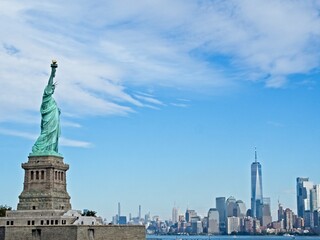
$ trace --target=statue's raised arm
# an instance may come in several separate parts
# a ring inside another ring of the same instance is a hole
[[[49,78],[48,83],[45,89],[44,94],[44,95],[47,94],[47,95],[51,94],[51,95],[53,94],[55,89],[55,85],[53,81],[53,79],[54,79],[57,67],[58,67],[57,62],[56,60],[52,60],[51,69],[51,73]]]
[[[51,66],[51,73],[49,78],[48,83],[44,90],[41,107],[40,109],[41,115],[41,133],[37,140],[32,148],[32,153],[29,155],[35,155],[39,156],[46,155],[50,155],[61,156],[58,151],[58,142],[60,135],[60,111],[55,101],[52,96],[55,90],[55,84],[53,81],[58,66],[57,61],[53,60]]]

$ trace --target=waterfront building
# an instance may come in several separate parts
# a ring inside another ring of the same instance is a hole
[[[259,220],[255,218],[253,220],[253,231],[256,235],[256,233],[261,233],[261,227],[260,220]]]
[[[287,231],[292,231],[293,227],[293,221],[294,223],[293,217],[293,213],[291,209],[287,208],[286,207],[284,214],[285,214],[284,217],[284,229]]]
[[[219,232],[219,211],[215,208],[210,208],[208,212],[207,222],[207,230],[208,234],[218,234]]]
[[[320,208],[316,210],[313,212],[314,227],[320,227]]]
[[[304,219],[301,217],[296,217],[294,221],[294,228],[300,229],[304,228]]]
[[[199,234],[203,232],[202,222],[196,217],[194,218],[192,218],[191,223],[192,233],[195,234]]]
[[[183,233],[186,232],[187,224],[187,222],[183,220],[184,221],[179,221],[178,224],[178,231],[179,233]]]
[[[249,217],[244,218],[243,227],[243,232],[249,233],[253,233],[253,218],[249,216]]]
[[[202,223],[203,232],[206,233],[207,233],[208,227],[208,217],[206,216],[207,217],[203,217],[201,221]]]
[[[238,217],[233,216],[231,217],[227,217],[227,234],[236,233],[240,231],[240,218]]]
[[[257,160],[257,151],[255,151],[255,160],[251,165],[251,213],[252,217],[256,217],[258,218],[262,216],[257,215],[258,210],[260,205],[263,204],[263,199],[262,180],[262,174],[261,165]]]
[[[309,210],[305,210],[304,213],[304,218],[303,216],[304,222],[304,227],[308,228],[312,228],[314,227],[313,218],[313,212],[312,212]]]
[[[271,227],[276,230],[275,232],[277,233],[282,231],[284,228],[284,220],[279,220],[271,223]]]
[[[219,227],[221,232],[225,232],[226,223],[225,225],[226,217],[226,201],[225,197],[217,197],[216,200],[216,209],[218,210],[219,214]]]

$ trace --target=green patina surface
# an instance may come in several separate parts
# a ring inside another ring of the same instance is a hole
[[[40,109],[41,115],[41,133],[32,148],[32,153],[30,153],[30,156],[46,156],[50,155],[57,156],[62,156],[58,151],[58,143],[60,135],[60,110],[57,105],[53,97],[53,95],[55,88],[55,83],[53,83],[53,79],[54,79],[57,66],[56,61],[53,61],[51,65],[51,72],[48,83],[44,90],[41,107]]]

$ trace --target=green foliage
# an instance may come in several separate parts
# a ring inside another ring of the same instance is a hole
[[[96,217],[96,211],[89,210],[84,212],[83,211],[82,216],[91,216]]]
[[[5,217],[6,215],[6,211],[9,210],[9,211],[13,209],[12,208],[6,205],[0,205],[0,217]]]

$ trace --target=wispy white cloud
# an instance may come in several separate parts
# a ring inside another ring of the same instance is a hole
[[[134,96],[138,99],[146,102],[158,105],[162,105],[163,107],[164,103],[159,100],[154,98],[150,96],[144,96],[135,94]]]
[[[35,141],[37,138],[38,136],[39,135],[26,132],[20,131],[11,130],[11,129],[0,128],[0,134],[5,135],[18,137]],[[75,140],[70,139],[62,137],[61,137],[59,142],[61,146],[75,147],[86,148],[92,147],[92,145],[90,142]]]
[[[84,148],[88,148],[92,147],[92,144],[89,142],[74,140],[61,137],[60,142],[60,143],[62,146],[75,147]]]
[[[180,103],[171,103],[172,106],[185,108],[189,106],[188,104]]]
[[[180,98],[175,100],[177,101],[176,102],[172,102],[170,105],[177,107],[186,108],[190,106],[190,103],[191,101],[187,99]]]
[[[37,136],[36,134],[27,133],[25,132],[12,130],[0,128],[0,134],[4,135],[20,137],[25,139],[34,140],[38,137]]]
[[[266,86],[272,88],[279,88],[284,86],[287,81],[287,79],[285,77],[281,76],[274,76],[276,77],[269,78],[266,82]]]
[[[63,127],[67,127],[80,128],[82,127],[81,124],[75,122],[67,121],[62,121],[61,124]]]
[[[188,99],[180,98],[176,100],[184,102],[190,102],[190,100]]]

